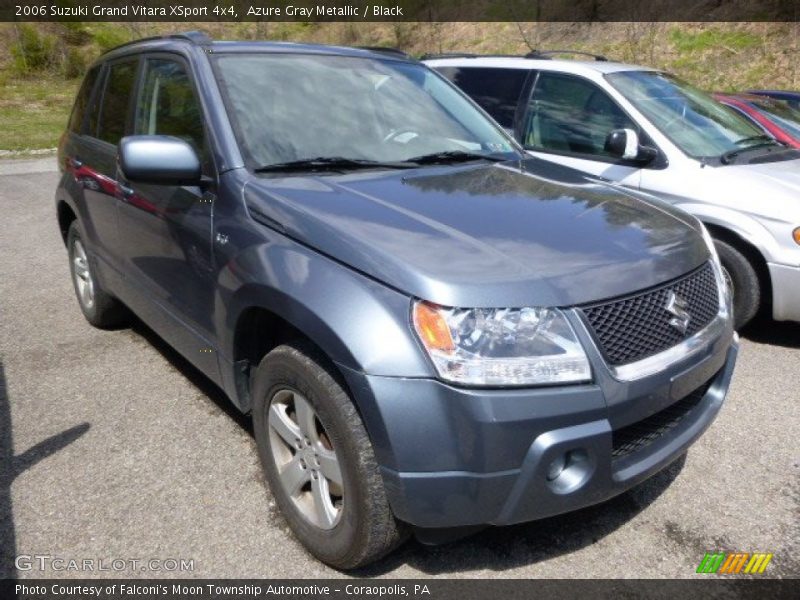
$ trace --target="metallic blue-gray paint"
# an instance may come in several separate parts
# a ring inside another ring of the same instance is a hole
[[[729,384],[737,349],[729,326],[702,352],[655,375],[630,383],[616,382],[576,313],[566,310],[591,360],[595,381],[584,385],[507,390],[463,389],[439,382],[409,323],[412,298],[459,306],[573,305],[628,293],[678,277],[709,259],[695,219],[654,200],[635,200],[606,181],[590,180],[572,170],[530,159],[496,165],[481,163],[397,171],[367,171],[346,175],[282,177],[253,175],[245,169],[206,54],[221,52],[311,52],[375,56],[365,51],[285,44],[214,44],[203,48],[174,39],[131,45],[107,54],[102,60],[147,52],[176,55],[186,62],[198,89],[217,178],[208,189],[178,188],[180,197],[165,198],[151,186],[133,185],[138,197],[119,194],[115,147],[76,135],[66,134],[60,149],[61,165],[76,158],[84,166],[64,171],[55,199],[80,218],[91,259],[103,285],[127,303],[147,323],[222,388],[243,412],[250,408],[237,366],[234,333],[241,314],[254,307],[267,309],[313,340],[336,366],[349,386],[374,446],[392,506],[399,518],[424,527],[516,522],[566,511],[605,499],[639,482],[682,454],[715,416]],[[690,420],[626,466],[610,465],[610,431],[652,414],[668,403],[673,387],[698,384],[715,372],[713,385]],[[585,448],[592,462],[591,476],[573,492],[556,494],[543,482],[549,456],[566,446]],[[157,265],[169,265],[189,279],[184,287],[163,274]],[[135,230],[162,237],[144,243]],[[120,236],[116,223],[137,225]]]

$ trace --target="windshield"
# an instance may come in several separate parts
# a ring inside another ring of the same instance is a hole
[[[509,159],[518,157],[512,140],[450,84],[421,64],[379,59],[341,56],[261,53],[222,55],[215,57],[218,75],[240,145],[251,168],[255,169],[310,159],[339,159],[381,162],[396,162],[436,153],[466,153],[496,157],[506,154]]]
[[[715,101],[711,96],[668,74],[648,71],[625,71],[607,75],[608,81],[666,136],[685,153],[693,158],[718,157],[728,152],[745,149],[749,146],[765,144],[761,130],[733,110]]]
[[[788,103],[778,100],[754,100],[750,104],[754,109],[781,127],[787,133],[800,140],[800,111],[791,107]]]

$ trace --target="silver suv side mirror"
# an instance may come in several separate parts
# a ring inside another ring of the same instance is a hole
[[[640,145],[639,137],[635,130],[625,128],[611,131],[608,135],[605,142],[605,149],[613,156],[626,160],[635,161],[645,163],[652,161],[657,156],[657,152],[654,148]]]

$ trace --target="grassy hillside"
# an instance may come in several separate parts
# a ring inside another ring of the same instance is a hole
[[[471,52],[520,54],[535,48],[567,48],[603,54],[609,58],[667,69],[706,89],[733,90],[760,87],[800,89],[800,67],[798,59],[800,25],[792,23],[604,23],[297,23],[268,23],[180,24],[181,29],[201,28],[217,39],[267,39],[351,45],[385,45],[398,47],[414,55],[461,50]],[[13,24],[0,24],[0,155],[54,147],[65,122],[75,90],[87,65],[104,51],[128,40],[172,32],[177,25],[168,23],[109,23]]]

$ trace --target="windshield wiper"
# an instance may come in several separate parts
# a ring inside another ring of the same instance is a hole
[[[410,158],[405,161],[407,163],[413,163],[417,165],[432,164],[444,164],[460,162],[466,162],[478,160],[487,160],[495,162],[505,161],[508,158],[494,155],[462,151],[454,150],[456,151],[445,151],[422,155]]]
[[[383,162],[364,159],[355,159],[340,157],[314,157],[316,158],[303,159],[261,166],[254,169],[256,173],[273,172],[312,171],[341,171],[361,169],[380,168],[402,169],[413,167],[403,162]]]
[[[742,153],[761,148],[778,146],[779,147],[783,147],[784,145],[768,136],[763,136],[766,141],[758,143],[739,149],[730,150],[720,155],[720,162],[726,165],[731,163],[736,157]],[[754,140],[756,138],[761,139],[761,136],[754,136],[748,139]],[[749,138],[745,138],[734,143],[742,142]]]
[[[749,142],[756,141],[774,141],[772,137],[768,135],[764,134],[758,134],[756,135],[750,136],[734,141],[734,144],[738,145]]]

